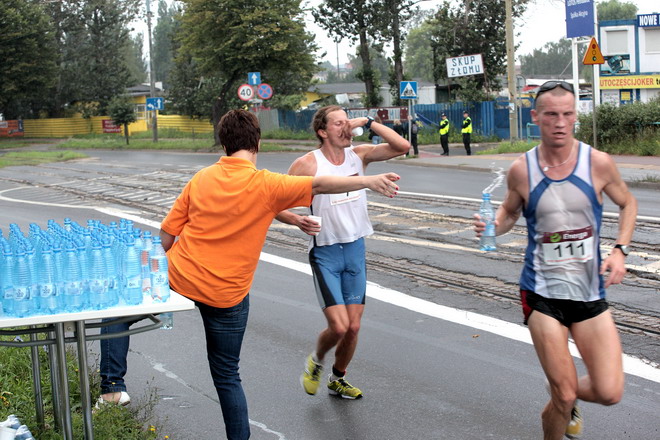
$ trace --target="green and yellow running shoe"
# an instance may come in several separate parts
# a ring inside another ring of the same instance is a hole
[[[306,393],[310,395],[314,395],[317,393],[320,381],[320,379],[323,369],[323,365],[315,363],[313,359],[311,353],[307,358],[305,364],[305,368],[300,378],[301,385]]]
[[[331,376],[329,376],[327,385],[329,394],[334,395],[339,395],[343,398],[348,399],[357,399],[363,397],[361,390],[355,387],[350,384],[343,378],[339,378],[333,381],[331,380]]]
[[[565,436],[570,439],[577,439],[581,436],[582,432],[583,424],[583,419],[580,412],[579,408],[576,404],[572,410],[571,415],[571,419],[567,427],[565,432]]]

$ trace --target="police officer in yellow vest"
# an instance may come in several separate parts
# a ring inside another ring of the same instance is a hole
[[[448,156],[449,154],[448,139],[449,135],[450,123],[445,113],[441,114],[441,120],[439,125],[440,127],[439,134],[440,132],[440,141],[443,151],[442,155]]]
[[[462,130],[461,130],[463,138],[463,142],[467,155],[471,155],[470,141],[472,130],[472,121],[467,111],[464,111],[463,114],[464,119],[462,125]]]

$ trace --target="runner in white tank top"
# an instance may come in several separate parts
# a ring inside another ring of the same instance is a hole
[[[311,207],[312,214],[322,218],[322,227],[307,217],[286,211],[277,216],[278,220],[295,225],[310,235],[318,234],[311,239],[309,256],[317,295],[327,321],[327,327],[317,338],[315,349],[306,359],[301,381],[304,391],[309,394],[316,394],[319,387],[325,356],[332,348],[336,347],[332,372],[328,378],[327,387],[329,393],[352,399],[362,397],[362,391],[345,380],[344,375],[356,348],[366,289],[366,270],[364,238],[373,232],[367,213],[366,192],[358,191],[325,197],[315,197]],[[329,106],[318,110],[312,123],[314,131],[321,144],[320,149],[309,153],[295,161],[289,170],[289,174],[318,176],[325,175],[351,175],[362,176],[368,163],[387,160],[405,154],[410,148],[410,144],[390,128],[370,118],[362,117],[350,119],[340,106]],[[371,130],[382,139],[381,145],[365,144],[352,147],[352,131],[360,126]]]

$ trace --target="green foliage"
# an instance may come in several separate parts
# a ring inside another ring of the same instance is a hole
[[[56,66],[55,31],[42,5],[28,0],[4,0],[0,6],[0,112],[7,119],[36,117],[40,111],[46,108],[56,82]]]
[[[175,17],[177,16],[178,10],[174,4],[169,6],[165,0],[158,1],[158,21],[154,29],[153,36],[153,50],[154,52],[153,61],[155,81],[161,81],[165,84],[169,83],[171,70],[174,68],[174,54],[175,48],[174,39],[176,27]]]
[[[447,79],[445,64],[445,58],[473,54],[482,54],[485,74],[463,77],[460,82],[466,92],[458,91],[457,98],[467,101],[479,90],[486,95],[500,87],[497,77],[506,74],[506,50],[505,23],[506,13],[503,2],[497,2],[490,0],[473,0],[456,5],[447,1],[441,4],[433,16],[427,20],[428,25],[421,28],[419,38],[421,45],[416,47],[423,47],[424,40],[429,47],[422,49],[426,55],[430,48],[433,82],[439,83]],[[528,0],[513,1],[513,18],[518,17],[524,12]],[[407,54],[407,59],[419,61],[423,55]]]
[[[209,2],[205,0],[186,0],[179,37],[182,45],[178,53],[183,59],[183,54],[190,54],[200,76],[216,77],[220,86],[214,90],[215,98],[208,103],[212,106],[212,119],[215,126],[223,114],[230,108],[239,106],[236,90],[241,83],[245,82],[247,72],[261,71],[262,81],[272,85],[275,93],[286,95],[304,93],[317,69],[313,54],[318,48],[312,35],[306,32],[299,0],[282,0],[265,4],[260,0],[227,0],[220,2]]]
[[[124,126],[125,139],[127,144],[129,143],[128,128],[128,124],[135,122],[137,120],[137,116],[135,112],[135,107],[128,96],[124,95],[120,95],[113,98],[109,103],[107,107],[107,112],[115,124]]]
[[[68,151],[23,151],[19,152],[10,152],[0,155],[0,168],[8,166],[18,166],[37,165],[43,163],[59,162],[87,157],[87,155]]]
[[[2,386],[0,393],[0,420],[5,420],[8,415],[15,414],[23,424],[27,425],[35,437],[41,440],[62,440],[62,435],[54,430],[55,423],[52,408],[53,397],[50,382],[49,364],[47,354],[41,346],[38,350],[41,384],[43,394],[46,428],[37,425],[31,375],[32,370],[31,349],[21,347],[1,347],[0,352],[0,382]],[[130,407],[108,406],[93,414],[94,437],[101,439],[144,440],[155,440],[157,436],[155,428],[145,431],[142,426],[149,422],[157,396],[145,396],[144,401],[134,400]],[[69,378],[69,390],[73,401],[80,401],[80,392],[77,358],[74,353],[67,351],[66,356],[67,374]],[[84,434],[81,405],[72,405],[72,422],[75,439],[82,439]],[[90,386],[93,402],[98,398],[100,376],[90,367]]]
[[[262,133],[262,139],[272,139],[295,140],[307,140],[316,141],[316,136],[310,131],[295,131],[290,129],[286,129],[282,129],[272,130]]]
[[[58,105],[63,106],[69,103],[81,101],[88,102],[99,102],[99,113],[104,113],[107,105],[113,97],[125,92],[126,87],[134,85],[126,60],[126,51],[129,44],[129,23],[136,17],[140,0],[91,0],[84,2],[72,0],[65,0],[49,5],[57,30],[60,58],[60,71],[58,95]]]
[[[606,0],[597,4],[597,16],[599,21],[623,19],[635,19],[637,14],[638,8],[633,2],[621,2],[618,0]]]
[[[435,78],[439,78],[441,76],[434,76],[434,59],[432,46],[429,42],[430,35],[433,31],[433,26],[432,22],[428,20],[424,20],[418,27],[411,29],[406,40],[406,45],[404,65],[407,72],[414,72],[414,77],[425,81],[434,82]]]
[[[354,43],[359,42],[357,51],[362,61],[362,67],[356,76],[365,83],[366,93],[363,104],[368,107],[377,107],[381,100],[379,89],[380,81],[373,66],[369,48],[376,41],[380,41],[382,34],[382,30],[373,24],[378,22],[378,13],[384,9],[377,0],[325,0],[318,8],[313,8],[312,13],[317,24],[328,32],[338,42],[345,38]]]
[[[538,144],[536,143],[520,141],[515,142],[501,142],[494,148],[487,150],[477,151],[476,154],[479,155],[497,154],[514,153],[523,153],[529,150]]]
[[[654,124],[660,121],[660,99],[655,99],[647,103],[636,102],[618,107],[607,104],[599,106],[596,113],[597,120],[598,148],[612,154],[633,154],[643,156],[660,156],[660,125]],[[593,114],[579,116],[579,128],[576,135],[577,139],[593,144]]]
[[[129,80],[128,84],[133,85],[141,84],[147,80],[147,69],[146,62],[142,55],[144,43],[142,33],[135,36],[130,36],[126,40],[124,51],[125,64],[126,64],[129,74]]]

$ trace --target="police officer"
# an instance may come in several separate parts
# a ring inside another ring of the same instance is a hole
[[[448,156],[449,154],[448,140],[450,125],[450,123],[445,113],[441,114],[440,129],[439,131],[440,135],[440,141],[443,151],[442,155]]]
[[[461,130],[463,138],[463,142],[467,155],[471,155],[470,141],[472,130],[472,121],[467,111],[464,111],[463,114],[464,119],[462,125],[462,130]]]

